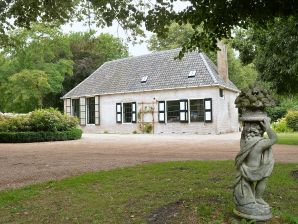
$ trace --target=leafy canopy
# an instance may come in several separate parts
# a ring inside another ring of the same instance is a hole
[[[0,24],[1,43],[5,38],[7,29],[14,25],[22,27],[30,27],[30,22],[43,21],[59,21],[61,24],[75,17],[81,19],[92,18],[95,23],[99,26],[111,26],[114,20],[118,21],[123,28],[132,31],[132,35],[142,34],[141,25],[144,24],[147,30],[155,33],[160,37],[164,36],[169,25],[173,22],[180,24],[190,23],[195,31],[189,40],[183,43],[183,51],[198,49],[205,51],[216,48],[216,43],[218,39],[228,39],[232,37],[232,31],[235,27],[246,28],[251,24],[262,26],[266,25],[268,21],[273,21],[275,17],[284,17],[293,16],[297,19],[298,11],[298,4],[293,0],[265,0],[261,1],[249,0],[245,1],[235,0],[230,1],[218,0],[196,0],[182,1],[189,6],[179,11],[175,10],[174,6],[180,1],[176,0],[158,0],[152,3],[151,1],[117,0],[67,0],[63,1],[55,0],[48,1],[32,0],[28,1],[20,0],[0,0]]]

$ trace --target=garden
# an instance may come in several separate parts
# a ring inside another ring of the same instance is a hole
[[[78,119],[72,116],[67,115],[62,113],[56,109],[50,108],[48,109],[37,109],[30,113],[26,114],[0,114],[0,143],[16,143],[33,142],[54,141],[58,141],[80,139],[82,135],[82,130],[78,126]]]

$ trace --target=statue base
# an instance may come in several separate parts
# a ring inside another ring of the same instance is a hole
[[[259,214],[248,214],[241,212],[236,209],[234,209],[233,212],[237,217],[243,218],[249,220],[253,220],[258,222],[259,221],[266,221],[271,219],[272,217],[272,215],[269,209],[269,213],[265,214],[267,213]]]

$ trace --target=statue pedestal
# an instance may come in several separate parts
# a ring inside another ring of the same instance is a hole
[[[253,220],[258,222],[261,221],[261,222],[269,220],[272,218],[272,215],[270,210],[262,214],[257,214],[259,215],[255,214],[248,214],[241,212],[236,209],[234,209],[233,212],[236,216],[242,218],[250,220]]]

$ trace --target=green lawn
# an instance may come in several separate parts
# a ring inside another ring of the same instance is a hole
[[[232,211],[233,207],[232,196],[232,187],[234,179],[234,167],[232,161],[193,161],[191,162],[173,162],[145,165],[87,174],[62,180],[27,187],[20,189],[0,192],[0,223],[100,223],[104,224],[113,223],[123,224],[128,223],[215,223],[232,223]],[[265,198],[274,209],[274,218],[270,223],[298,223],[298,180],[291,177],[291,172],[298,169],[298,164],[276,164],[273,175],[269,180]]]
[[[294,132],[296,133],[277,133],[278,139],[277,144],[281,144],[294,145],[298,145],[298,132]]]

